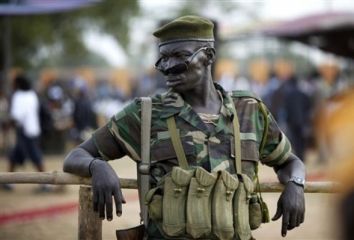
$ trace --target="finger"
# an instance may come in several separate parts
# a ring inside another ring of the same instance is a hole
[[[119,196],[121,200],[121,202],[125,204],[126,202],[125,198],[124,197],[121,189],[119,189],[118,192]]]
[[[126,201],[122,193],[122,190],[120,186],[121,186],[120,181],[119,179],[118,181],[118,185],[114,190],[114,195],[116,204],[117,202],[124,203],[125,205]]]
[[[305,216],[305,215],[303,212],[300,217],[300,224],[304,222]]]
[[[122,214],[122,200],[120,196],[119,195],[118,191],[117,190],[114,194],[114,198],[116,209],[116,214],[119,218]]]
[[[101,190],[99,193],[98,199],[98,203],[99,217],[102,219],[106,218],[105,217],[105,208],[104,199],[105,201],[104,196],[104,194]]]
[[[290,230],[296,227],[297,225],[297,213],[292,213],[290,216],[289,220],[289,224],[287,228],[289,230]]]
[[[112,195],[106,193],[105,197],[106,213],[107,220],[110,221],[113,219],[112,212],[113,212],[112,199]]]
[[[98,191],[94,189],[93,192],[93,210],[96,212],[98,212]]]
[[[303,221],[303,213],[302,212],[297,215],[297,219],[296,222],[297,220],[296,227],[298,227]]]
[[[277,220],[281,217],[282,213],[282,208],[279,204],[277,207],[277,210],[275,214],[272,218],[272,221],[276,221]]]
[[[296,227],[300,226],[301,222],[301,217],[298,216],[297,218]]]
[[[287,233],[287,228],[289,224],[289,214],[288,212],[284,212],[283,215],[282,222],[282,226],[281,233],[283,237],[285,237]]]
[[[119,200],[121,200],[118,202],[124,203],[125,205],[126,201],[122,193],[122,190],[119,183],[119,187],[116,188],[115,191],[117,194]]]

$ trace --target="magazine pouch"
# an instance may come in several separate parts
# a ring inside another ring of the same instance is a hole
[[[234,223],[235,232],[240,240],[247,240],[251,239],[251,231],[249,221],[249,201],[251,197],[251,194],[254,190],[254,186],[252,180],[245,174],[238,174],[240,182],[235,194],[233,201],[233,205]]]
[[[234,235],[233,216],[233,199],[235,191],[239,185],[239,180],[226,171],[224,170],[219,172],[219,175],[216,183],[212,201],[212,214],[213,232],[220,240],[232,239]]]
[[[163,222],[162,226],[165,233],[169,236],[180,236],[185,234],[186,224],[186,216],[185,211],[187,198],[188,186],[194,174],[194,170],[185,170],[179,167],[173,167],[171,174],[165,178],[164,189],[164,194],[162,204],[162,208]]]
[[[147,192],[147,193],[145,197],[145,203],[148,207],[148,212],[149,218],[155,221],[160,221],[162,218],[162,200],[161,187],[156,187],[151,189]]]
[[[204,169],[200,167],[198,167],[195,172],[195,177],[192,178],[190,184],[187,201],[187,233],[191,235],[193,238],[197,238],[210,236],[211,232],[211,208],[212,196],[211,194],[217,178],[217,173],[210,173]]]

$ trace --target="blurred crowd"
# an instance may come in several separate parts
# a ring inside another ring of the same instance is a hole
[[[281,128],[291,141],[294,152],[306,163],[308,152],[316,152],[316,164],[334,165],[332,172],[343,187],[339,205],[339,220],[348,225],[343,225],[343,233],[352,236],[353,196],[353,161],[346,161],[352,159],[353,147],[353,98],[354,88],[348,76],[344,75],[338,63],[332,60],[321,63],[312,73],[307,75],[299,74],[292,60],[282,58],[271,61],[260,58],[250,62],[242,74],[238,70],[234,61],[220,59],[214,69],[214,78],[226,91],[244,90],[253,92],[264,101]],[[25,158],[30,158],[38,171],[45,171],[45,165],[41,154],[62,154],[89,137],[94,130],[105,123],[112,116],[123,108],[126,103],[136,97],[167,91],[163,78],[159,73],[152,69],[137,77],[133,77],[125,71],[115,71],[111,78],[101,78],[79,73],[62,75],[44,74],[37,79],[31,78],[26,78],[31,84],[24,89],[18,86],[18,81],[25,76],[22,72],[13,78],[13,87],[10,96],[0,90],[0,151],[9,161],[9,171],[14,171],[16,166],[23,164]],[[20,128],[18,122],[29,117],[16,117],[16,111],[24,111],[29,108],[38,115],[39,133],[33,136]],[[35,190],[41,192],[54,191],[47,185],[41,185]],[[30,91],[31,98],[15,99],[22,92]],[[1,184],[0,189],[12,190],[14,185],[6,184]],[[29,99],[35,99],[34,94],[38,100],[37,104],[31,105]],[[15,105],[19,110],[14,111]]]
[[[315,68],[312,73],[306,76],[297,74],[298,70],[291,60],[282,58],[276,59],[272,62],[260,58],[250,62],[247,73],[243,76],[238,73],[235,68],[229,67],[223,68],[221,64],[216,70],[217,78],[220,84],[228,91],[237,90],[245,90],[252,91],[263,100],[292,144],[293,150],[301,159],[306,160],[306,152],[310,149],[317,149],[317,163],[324,163],[328,162],[326,150],[322,141],[323,137],[319,130],[322,124],[321,118],[326,107],[326,103],[334,96],[339,94],[349,86],[350,82],[342,73],[338,63],[333,60],[324,61]]]
[[[253,92],[264,101],[282,129],[291,140],[294,152],[302,159],[306,161],[306,150],[311,149],[318,149],[318,163],[326,163],[328,155],[322,141],[321,131],[317,131],[323,124],[321,120],[328,99],[339,94],[350,85],[350,81],[343,75],[339,66],[334,60],[325,61],[317,66],[312,73],[307,76],[297,74],[298,70],[291,60],[283,58],[276,59],[272,62],[263,58],[258,58],[249,62],[247,69],[239,70],[235,61],[222,59],[218,60],[214,73],[214,79],[228,91],[239,90],[245,90]],[[139,76],[135,76],[124,70],[113,71],[110,77],[96,77],[100,75],[89,74],[85,71],[62,75],[44,71],[37,79],[31,79],[39,98],[40,104],[41,147],[45,153],[63,153],[67,147],[68,143],[75,145],[83,141],[91,134],[93,130],[102,125],[125,105],[127,101],[140,96],[146,96],[166,90],[163,77],[152,68]],[[3,153],[7,151],[13,141],[9,135],[11,124],[9,113],[11,98],[0,92],[0,117],[2,136],[0,146]]]

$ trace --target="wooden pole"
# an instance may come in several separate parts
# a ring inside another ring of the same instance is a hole
[[[0,173],[0,183],[23,183],[28,184],[35,183],[44,184],[67,185],[67,184],[74,185],[91,185],[91,179],[79,177],[68,173],[53,171],[55,172],[12,172]],[[339,184],[332,182],[307,182],[305,186],[305,193],[334,193],[339,191]],[[284,186],[277,182],[267,182],[260,184],[260,188],[261,192],[281,192]],[[121,178],[120,180],[122,188],[131,189],[137,189],[137,183],[136,179],[127,179]]]
[[[80,186],[79,193],[79,223],[78,240],[102,240],[102,221],[99,217],[98,214],[93,211],[92,195],[90,186]]]
[[[75,175],[62,172],[54,171],[52,172],[4,172],[0,173],[0,183],[35,184],[44,184],[65,185],[91,185],[91,178],[87,178],[79,177]],[[137,181],[134,179],[125,179],[121,178],[120,180],[122,188],[133,189],[137,189]]]
[[[334,193],[339,192],[339,187],[340,187],[338,183],[327,181],[323,181],[319,182],[306,182],[304,192],[307,193]],[[260,183],[260,191],[263,192],[280,192],[283,190],[284,186],[278,182],[263,182],[265,183]]]

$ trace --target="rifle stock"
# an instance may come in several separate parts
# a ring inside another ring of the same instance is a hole
[[[144,225],[139,225],[137,226],[132,228],[126,229],[116,230],[116,234],[117,240],[143,240],[144,238],[145,233],[145,229]]]

